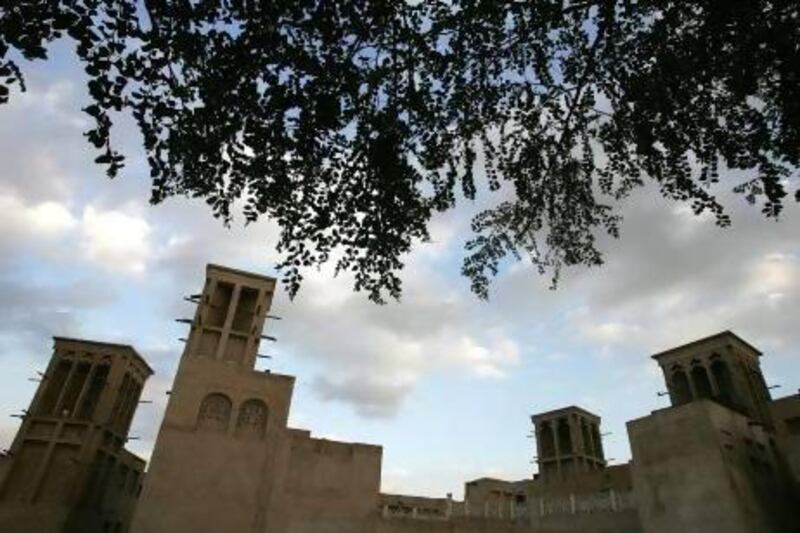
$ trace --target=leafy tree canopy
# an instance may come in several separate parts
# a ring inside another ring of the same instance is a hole
[[[489,283],[504,257],[527,257],[542,271],[557,276],[561,266],[602,264],[595,238],[600,230],[616,236],[621,221],[613,205],[647,180],[656,180],[664,197],[691,202],[695,213],[712,212],[721,226],[731,222],[713,193],[721,167],[748,171],[748,181],[724,184],[760,206],[767,217],[777,217],[796,183],[800,150],[800,2],[785,0],[536,0],[428,0],[417,2],[390,0],[115,0],[15,0],[0,7],[0,104],[8,101],[14,88],[25,89],[19,59],[47,59],[47,46],[61,36],[72,40],[86,72],[91,104],[83,110],[95,120],[86,136],[99,152],[97,160],[113,178],[124,164],[110,137],[113,112],[130,113],[140,128],[152,179],[152,203],[177,194],[204,198],[216,215],[228,222],[240,205],[248,222],[265,216],[280,224],[281,271],[292,295],[299,289],[302,268],[334,260],[338,271],[353,271],[357,290],[365,290],[373,300],[399,296],[404,255],[427,236],[431,216],[454,207],[457,197],[475,198],[478,175],[503,199],[474,218],[462,270],[479,296],[487,296]]]

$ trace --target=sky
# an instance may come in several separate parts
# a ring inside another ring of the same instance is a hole
[[[477,300],[459,271],[470,218],[480,208],[466,201],[432,222],[432,242],[420,245],[407,257],[402,301],[377,306],[352,289],[352,279],[323,270],[307,272],[301,292],[293,302],[280,290],[271,312],[284,318],[267,326],[278,342],[267,347],[274,358],[258,367],[297,377],[289,425],[311,430],[314,436],[383,445],[382,491],[438,496],[451,492],[459,498],[465,481],[483,476],[520,480],[535,472],[530,414],[575,404],[601,415],[606,455],[616,464],[630,460],[625,422],[667,406],[661,374],[649,355],[729,328],[763,351],[762,368],[775,397],[796,393],[800,385],[800,207],[790,202],[780,222],[765,220],[757,209],[727,191],[745,177],[726,173],[715,192],[729,204],[733,227],[718,229],[709,216],[694,216],[688,205],[662,199],[654,186],[640,190],[620,205],[624,220],[621,239],[599,238],[608,262],[600,268],[576,268],[564,272],[557,290],[526,263],[509,263],[495,280],[489,301]],[[182,297],[202,289],[205,263],[213,262],[274,276],[276,228],[266,221],[244,227],[240,216],[228,230],[212,217],[204,203],[177,197],[157,206],[149,206],[149,178],[138,133],[124,118],[112,134],[129,159],[121,176],[109,181],[82,135],[90,124],[80,109],[88,103],[82,72],[65,45],[56,45],[49,61],[24,65],[29,91],[12,93],[11,103],[0,108],[0,387],[0,449],[9,447],[19,420],[10,416],[27,407],[37,384],[29,379],[47,366],[54,334],[133,344],[157,371],[144,388],[143,400],[134,418],[129,448],[147,458],[151,452],[183,345],[186,326],[174,321],[194,312]]]

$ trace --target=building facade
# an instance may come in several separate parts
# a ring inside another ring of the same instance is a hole
[[[33,399],[22,417],[22,424],[0,468],[0,532],[34,532],[115,533],[127,530],[141,486],[146,462],[124,449],[129,429],[144,383],[153,372],[142,357],[130,346],[56,337],[54,341],[54,352]]]
[[[8,456],[0,458],[0,531],[177,533],[182,532],[279,533],[477,533],[501,532],[645,533],[730,532],[783,533],[800,532],[798,486],[800,467],[800,395],[772,400],[760,369],[760,351],[729,331],[654,355],[664,375],[672,406],[627,423],[633,459],[627,464],[609,466],[604,452],[600,416],[574,405],[532,415],[538,473],[523,480],[477,479],[466,482],[463,500],[380,493],[382,447],[314,438],[308,430],[287,427],[295,377],[255,369],[261,343],[275,339],[264,333],[277,280],[221,266],[208,265],[202,292],[189,298],[197,305],[175,379],[147,473],[142,475],[144,463],[123,449],[128,427],[149,369],[132,347],[56,338],[56,351]]]
[[[286,427],[294,384],[294,377],[254,370],[260,344],[271,337],[262,334],[275,290],[276,280],[210,264],[202,293],[195,298],[197,307],[158,436],[132,530],[141,533],[183,531],[191,532],[282,531],[367,531],[377,512],[382,448],[364,444],[344,443],[312,438],[310,432]]]
[[[646,531],[677,533],[693,528],[703,531],[754,532],[797,531],[800,527],[796,489],[797,479],[787,464],[788,458],[797,456],[796,435],[791,435],[791,425],[800,401],[797,396],[786,398],[778,403],[787,410],[771,409],[772,401],[760,367],[758,350],[731,332],[724,332],[652,356],[663,370],[672,406],[628,423],[638,513]]]

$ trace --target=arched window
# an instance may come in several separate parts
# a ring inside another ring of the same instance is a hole
[[[711,398],[713,395],[711,385],[705,367],[696,364],[691,371],[691,376],[697,396],[700,398]]]
[[[720,402],[731,407],[736,403],[735,392],[729,368],[727,364],[721,360],[716,360],[711,365],[711,372],[716,382],[718,390],[718,398]]]
[[[249,399],[242,404],[239,411],[236,428],[236,435],[248,438],[263,438],[266,427],[267,419],[267,408],[264,402],[258,399]]]
[[[558,423],[557,432],[559,450],[562,455],[567,454],[573,453],[571,434],[569,425],[567,419],[561,418]]]
[[[690,402],[692,399],[692,395],[687,376],[682,370],[676,370],[672,375],[671,385],[672,389],[671,390],[675,405],[681,405]]]
[[[542,422],[541,424],[540,437],[540,453],[543,458],[550,458],[555,456],[555,447],[554,434],[550,422]]]
[[[205,430],[223,432],[227,431],[230,415],[232,408],[232,402],[226,395],[219,393],[211,393],[205,397],[201,404],[198,415],[197,428]]]

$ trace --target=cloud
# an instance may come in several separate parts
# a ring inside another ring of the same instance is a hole
[[[445,345],[440,348],[448,361],[452,362],[456,366],[461,367],[479,377],[494,378],[501,378],[506,376],[508,370],[518,363],[520,350],[515,342],[509,338],[501,337],[481,343],[475,338],[462,333],[462,337],[438,339],[438,344]]]
[[[562,308],[569,301],[581,303],[571,311],[562,311],[570,328],[588,345],[601,349],[634,352],[641,356],[726,329],[733,329],[756,343],[787,346],[800,343],[800,333],[789,318],[800,311],[800,244],[795,233],[800,224],[800,210],[791,204],[780,222],[765,220],[757,210],[731,195],[719,193],[730,208],[734,226],[724,229],[716,227],[710,218],[689,216],[682,205],[667,202],[652,188],[646,188],[632,197],[624,212],[625,218],[621,240],[600,239],[608,261],[601,269],[569,271],[559,289],[555,309]],[[511,275],[501,283],[507,291],[528,291],[520,275]]]
[[[82,93],[72,80],[54,79],[30,71],[31,92],[16,97],[3,111],[10,120],[0,127],[0,137],[14,141],[0,145],[0,153],[14,164],[0,172],[0,192],[13,203],[8,211],[14,213],[14,242],[0,243],[0,251],[11,250],[16,260],[6,266],[6,272],[16,272],[22,259],[57,269],[101,270],[108,283],[128,284],[130,275],[164,284],[176,293],[175,303],[164,303],[159,310],[165,321],[181,312],[179,294],[196,291],[202,283],[203,266],[210,261],[263,272],[276,263],[277,228],[268,221],[227,228],[211,216],[204,202],[184,198],[172,199],[155,208],[146,208],[147,180],[131,180],[133,174],[146,171],[142,161],[128,159],[124,177],[112,182],[99,177],[102,171],[92,163],[92,151],[75,131],[81,120]],[[431,227],[433,242],[422,246],[409,260],[403,303],[377,308],[362,295],[352,293],[352,278],[332,278],[330,269],[309,272],[299,300],[291,304],[278,301],[275,312],[286,316],[281,337],[287,353],[317,365],[317,376],[307,376],[318,396],[347,404],[364,416],[387,417],[395,415],[420,381],[441,371],[482,379],[503,379],[519,361],[520,351],[500,322],[468,312],[472,297],[446,287],[451,272],[443,271],[469,222],[469,215],[461,211],[439,215]],[[58,320],[65,330],[77,330],[79,313],[69,312]],[[129,145],[128,154],[140,153],[137,135],[124,136],[125,124],[118,138]],[[7,127],[12,121],[21,124],[20,132]],[[42,307],[30,312],[46,313]]]
[[[78,218],[66,204],[54,201],[26,202],[15,196],[7,193],[0,195],[0,225],[5,229],[0,241],[0,250],[5,249],[7,260],[11,255],[29,251],[49,258],[74,262],[77,258],[101,267],[129,273],[142,273],[151,259],[153,252],[150,240],[152,229],[144,218],[118,210],[103,210],[88,204]],[[75,254],[77,248],[82,254]]]
[[[637,325],[618,322],[598,322],[595,320],[590,320],[582,329],[583,335],[592,342],[602,345],[609,345],[622,343],[641,332],[641,328]]]
[[[101,168],[92,162],[96,154],[81,133],[91,125],[81,110],[88,101],[83,74],[79,69],[70,77],[63,68],[38,68],[27,65],[28,89],[25,93],[15,93],[8,104],[3,106],[0,124],[0,160],[4,161],[0,174],[0,222],[5,230],[0,237],[0,263],[13,264],[32,255],[50,262],[82,263],[102,267],[107,265],[123,274],[141,273],[152,256],[150,214],[142,215],[133,205],[146,206],[148,183],[144,180],[121,179],[112,182],[103,176]],[[134,153],[139,145],[138,136],[127,134],[131,122],[117,116],[115,138],[126,153]],[[59,44],[51,48],[53,60],[71,55],[70,47]],[[142,167],[131,157],[125,169],[134,174]]]
[[[391,417],[397,414],[406,398],[413,393],[419,381],[438,374],[483,379],[503,379],[520,361],[520,349],[503,324],[496,319],[471,312],[472,297],[435,284],[435,276],[428,277],[427,268],[406,275],[407,288],[402,302],[377,307],[360,294],[352,292],[348,279],[332,280],[325,271],[311,273],[296,301],[288,306],[279,301],[274,304],[285,320],[274,326],[281,341],[277,347],[287,356],[297,357],[319,364],[320,374],[314,378],[313,389],[321,399],[349,403],[359,414],[370,417]]]
[[[312,385],[322,399],[349,403],[354,405],[357,412],[363,416],[371,418],[382,418],[396,415],[403,397],[413,389],[414,381],[407,377],[378,377],[365,374],[354,374],[341,379],[332,379],[322,376],[316,376]]]
[[[77,104],[78,92],[72,80],[60,79],[48,84],[38,85],[30,85],[25,93],[13,95],[9,105],[9,112],[34,113],[41,116],[45,116],[58,122],[50,126],[65,126],[74,130],[82,131],[91,127],[91,123],[87,116],[79,112],[80,108]]]
[[[236,264],[239,268],[250,268],[256,271],[269,274],[272,266],[278,261],[274,246],[277,241],[277,227],[266,219],[246,226],[236,219],[229,227],[224,226],[221,221],[213,217],[204,203],[184,198],[170,200],[148,212],[149,217],[159,229],[169,230],[157,232],[158,244],[154,253],[153,268],[180,281],[188,280],[195,282],[206,263]]]
[[[401,494],[405,493],[409,494],[414,493],[406,488],[408,484],[414,477],[411,471],[405,468],[399,467],[383,468],[381,483],[381,492],[391,494]]]
[[[117,210],[104,211],[89,205],[84,209],[81,223],[83,252],[89,261],[107,268],[138,274],[144,272],[152,254],[152,247],[150,241],[151,228],[147,221],[140,217],[131,215]]]
[[[0,277],[0,294],[3,294],[3,319],[0,323],[0,355],[9,354],[21,351],[25,353],[47,353],[51,337],[55,335],[72,336],[79,336],[82,329],[80,317],[84,311],[113,304],[116,298],[115,292],[84,279],[64,282],[39,283],[22,278]]]
[[[455,215],[439,222],[436,232],[445,236],[446,249],[413,253],[404,274],[405,290],[402,303],[376,307],[352,292],[349,278],[334,279],[327,270],[309,272],[299,298],[291,305],[276,302],[277,312],[288,318],[279,326],[284,354],[314,361],[320,369],[313,388],[321,398],[349,404],[360,414],[372,417],[393,417],[421,380],[436,374],[503,379],[526,358],[538,357],[536,349],[540,341],[559,357],[541,356],[539,364],[572,364],[574,350],[613,360],[623,382],[631,376],[649,376],[649,353],[730,328],[764,347],[800,345],[800,338],[790,320],[800,312],[800,275],[797,269],[798,247],[792,231],[799,219],[793,211],[776,224],[733,198],[723,198],[732,208],[734,228],[720,230],[709,217],[695,217],[681,205],[663,199],[655,188],[644,188],[623,205],[623,235],[620,241],[602,238],[599,243],[607,251],[607,264],[599,269],[577,269],[566,272],[558,291],[548,290],[549,280],[515,264],[498,277],[489,305],[480,302],[464,289],[465,283],[456,278],[458,246],[452,227],[460,226],[464,217]],[[633,355],[620,360],[615,354]]]
[[[76,226],[77,222],[66,206],[58,202],[48,201],[32,204],[27,204],[18,198],[9,194],[0,194],[0,224],[8,237],[21,238],[51,238],[58,237],[71,230]]]

